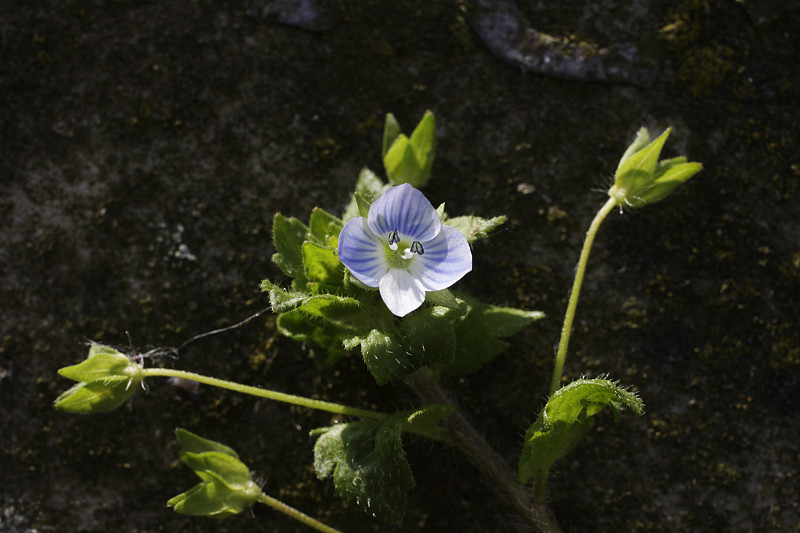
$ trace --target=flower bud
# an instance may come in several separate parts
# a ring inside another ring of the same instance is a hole
[[[178,427],[176,435],[183,449],[180,457],[181,461],[195,471],[202,481],[186,492],[174,497],[166,503],[176,511],[183,514],[195,516],[205,516],[218,519],[237,514],[257,501],[261,495],[261,489],[252,479],[248,468],[239,458],[234,450],[217,442],[206,439]]]
[[[142,381],[142,366],[116,350],[100,344],[92,344],[88,358],[79,364],[60,369],[59,374],[79,382],[59,396],[54,403],[56,408],[75,413],[97,413],[110,411],[122,405],[137,389]]]
[[[651,143],[647,128],[641,128],[632,144],[627,148],[620,161],[615,176],[615,183],[608,191],[609,196],[616,199],[618,205],[625,205],[633,207],[639,207],[662,200],[672,192],[677,186],[686,181],[702,169],[702,164],[694,162],[687,162],[685,156],[659,161],[660,153],[671,131],[670,127]]]
[[[403,134],[397,121],[391,113],[387,115],[384,129],[382,154],[384,165],[387,175],[394,184],[408,183],[415,187],[419,187],[425,184],[430,178],[431,170],[435,154],[435,122],[433,112],[427,111],[412,133],[410,138]]]

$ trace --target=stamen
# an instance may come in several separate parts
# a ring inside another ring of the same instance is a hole
[[[422,255],[424,254],[424,250],[422,244],[418,241],[413,241],[410,248],[410,251],[417,254]]]
[[[391,249],[395,250],[397,249],[397,245],[400,241],[400,240],[397,229],[395,229],[390,232],[389,237],[389,245]]]

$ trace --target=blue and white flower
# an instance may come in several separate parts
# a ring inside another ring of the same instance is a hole
[[[339,258],[357,280],[368,286],[379,288],[382,299],[393,314],[401,317],[420,307],[424,301],[426,292],[442,290],[454,284],[473,268],[470,246],[464,236],[452,227],[442,224],[437,212],[423,194],[409,184],[403,184],[389,189],[371,205],[367,218],[357,217],[347,222],[340,233],[338,243]]]

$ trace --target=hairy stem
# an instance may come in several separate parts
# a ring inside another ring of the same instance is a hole
[[[453,413],[442,422],[443,426],[452,433],[453,441],[485,475],[492,484],[512,506],[534,533],[556,533],[560,530],[542,503],[531,499],[526,489],[516,481],[514,474],[501,456],[497,454],[456,408]],[[424,400],[431,403],[449,404],[442,389],[425,374],[423,369],[411,374],[409,380],[411,385]]]
[[[334,403],[293,395],[246,385],[185,371],[161,368],[148,368],[141,371],[142,377],[175,377],[197,382],[241,393],[300,406],[333,413],[360,417],[377,421],[384,420],[388,415],[381,413]]]
[[[278,511],[283,513],[296,520],[311,527],[316,530],[325,533],[341,533],[340,531],[329,526],[276,499],[262,493],[258,501]]]
[[[588,258],[594,238],[602,222],[611,211],[618,204],[618,200],[612,196],[596,214],[587,232],[575,274],[573,285],[570,294],[557,352],[550,390],[550,395],[554,394],[558,388],[562,376],[571,332]]]

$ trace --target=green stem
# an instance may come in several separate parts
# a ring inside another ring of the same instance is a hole
[[[300,406],[339,414],[359,417],[379,421],[384,420],[388,415],[381,413],[357,408],[335,403],[312,399],[246,385],[185,371],[162,368],[148,368],[141,371],[141,377],[177,377],[241,393]]]
[[[300,522],[305,524],[318,531],[325,533],[341,533],[340,531],[329,526],[276,499],[262,493],[258,501],[278,511],[283,513]]]
[[[611,197],[597,213],[587,232],[577,267],[574,280],[562,329],[556,357],[555,366],[550,391],[550,395],[554,394],[558,388],[563,373],[563,369],[570,337],[586,266],[593,241],[601,223],[618,203],[616,198]]]

